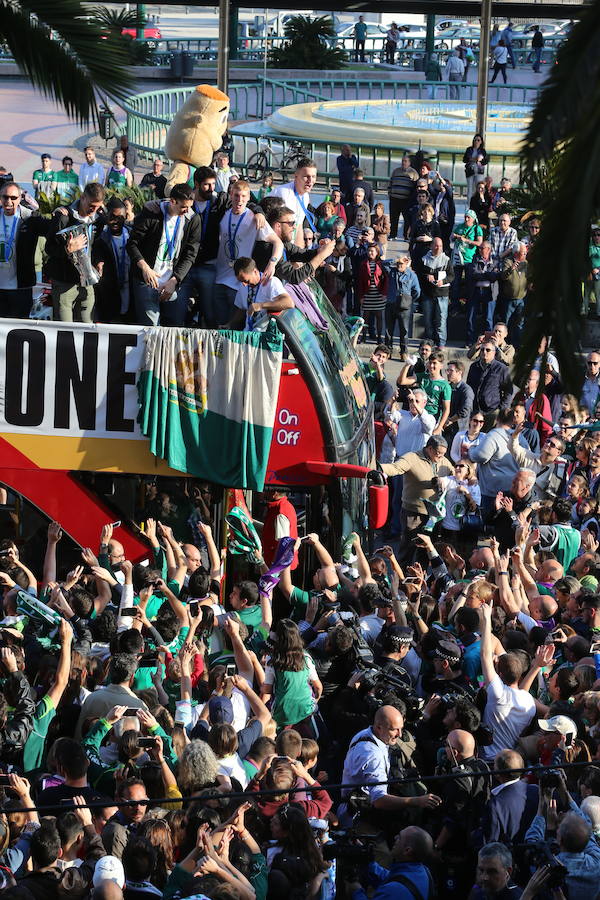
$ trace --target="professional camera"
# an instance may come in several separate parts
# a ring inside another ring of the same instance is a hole
[[[366,865],[374,859],[374,849],[378,836],[357,836],[352,831],[342,830],[330,831],[331,840],[322,845],[323,858],[327,861],[340,860],[350,862],[354,866]]]
[[[563,886],[568,872],[567,868],[561,864],[554,854],[550,843],[546,841],[539,841],[515,845],[513,849],[516,851],[521,851],[524,859],[528,867],[538,869],[544,866],[548,866],[550,870],[549,880],[544,884],[544,888],[549,890]]]
[[[386,696],[391,693],[404,703],[406,710],[406,722],[411,723],[418,719],[424,704],[423,699],[417,696],[408,683],[376,666],[372,666],[363,670],[361,674],[361,685],[365,692],[365,703],[372,713],[386,703]]]
[[[560,770],[552,769],[545,771],[540,771],[538,775],[539,786],[542,791],[556,788],[558,789],[562,787],[563,783],[563,779]],[[536,770],[535,768],[532,770],[535,775]]]

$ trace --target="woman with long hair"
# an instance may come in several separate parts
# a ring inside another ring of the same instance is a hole
[[[485,148],[483,137],[480,133],[476,133],[473,137],[471,146],[467,147],[463,156],[463,161],[465,166],[466,188],[466,197],[469,198],[475,193],[475,186],[478,180],[483,178],[485,167],[488,161],[488,155]]]
[[[169,876],[174,867],[174,853],[171,832],[169,825],[164,819],[145,819],[138,826],[136,835],[147,838],[156,852],[156,859],[153,872],[150,880],[153,885],[163,890]]]
[[[322,853],[304,811],[294,804],[287,804],[276,813],[271,820],[271,833],[276,843],[267,850],[267,862],[270,870],[268,896],[270,900],[296,900],[296,898],[311,898],[317,896],[320,885],[328,866],[323,859]]]
[[[291,619],[282,619],[277,624],[274,637],[273,649],[265,670],[265,680],[260,692],[265,702],[272,697],[272,715],[279,728],[293,727],[304,737],[316,737],[312,717],[323,689],[310,655],[305,651],[303,641],[297,626]]]

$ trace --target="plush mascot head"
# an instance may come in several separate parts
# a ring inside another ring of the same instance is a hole
[[[195,167],[211,165],[214,152],[221,147],[223,135],[226,131],[229,111],[229,97],[213,86],[204,84],[196,88],[176,114],[168,130],[165,145],[165,155],[174,162],[167,178],[166,195],[168,196],[173,185],[190,181]]]

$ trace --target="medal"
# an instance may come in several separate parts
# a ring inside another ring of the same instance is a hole
[[[165,241],[166,245],[163,257],[163,260],[169,259],[171,262],[174,255],[176,242],[182,216],[177,216],[177,220],[171,236],[169,236],[167,218],[167,212],[165,208],[164,219],[164,223]]]
[[[229,256],[229,264],[232,268],[235,261],[236,253],[236,248],[237,234],[242,223],[247,213],[246,209],[239,219],[232,234],[232,218],[233,214],[230,210],[228,222],[228,238],[227,245]]]
[[[13,256],[13,247],[18,219],[18,215],[15,213],[12,218],[12,225],[9,236],[6,220],[6,217],[3,211],[2,212],[3,239],[0,243],[0,263],[9,263]]]

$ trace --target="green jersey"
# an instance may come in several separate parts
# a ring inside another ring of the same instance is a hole
[[[37,196],[41,193],[48,193],[50,188],[51,183],[56,181],[56,173],[52,170],[45,171],[41,169],[33,171],[32,182],[38,182],[35,191]]]
[[[55,180],[57,184],[57,189],[61,199],[65,202],[71,204],[75,198],[78,187],[78,177],[76,173],[72,171],[68,172],[64,170],[60,170],[56,174]]]
[[[417,375],[417,380],[420,387],[426,392],[428,399],[425,408],[438,421],[443,411],[443,405],[445,401],[450,401],[452,391],[450,383],[444,379],[433,379],[427,374]]]
[[[37,704],[33,720],[33,729],[27,740],[23,752],[23,769],[26,774],[41,767],[44,760],[46,739],[50,725],[56,714],[53,700],[46,694]]]

